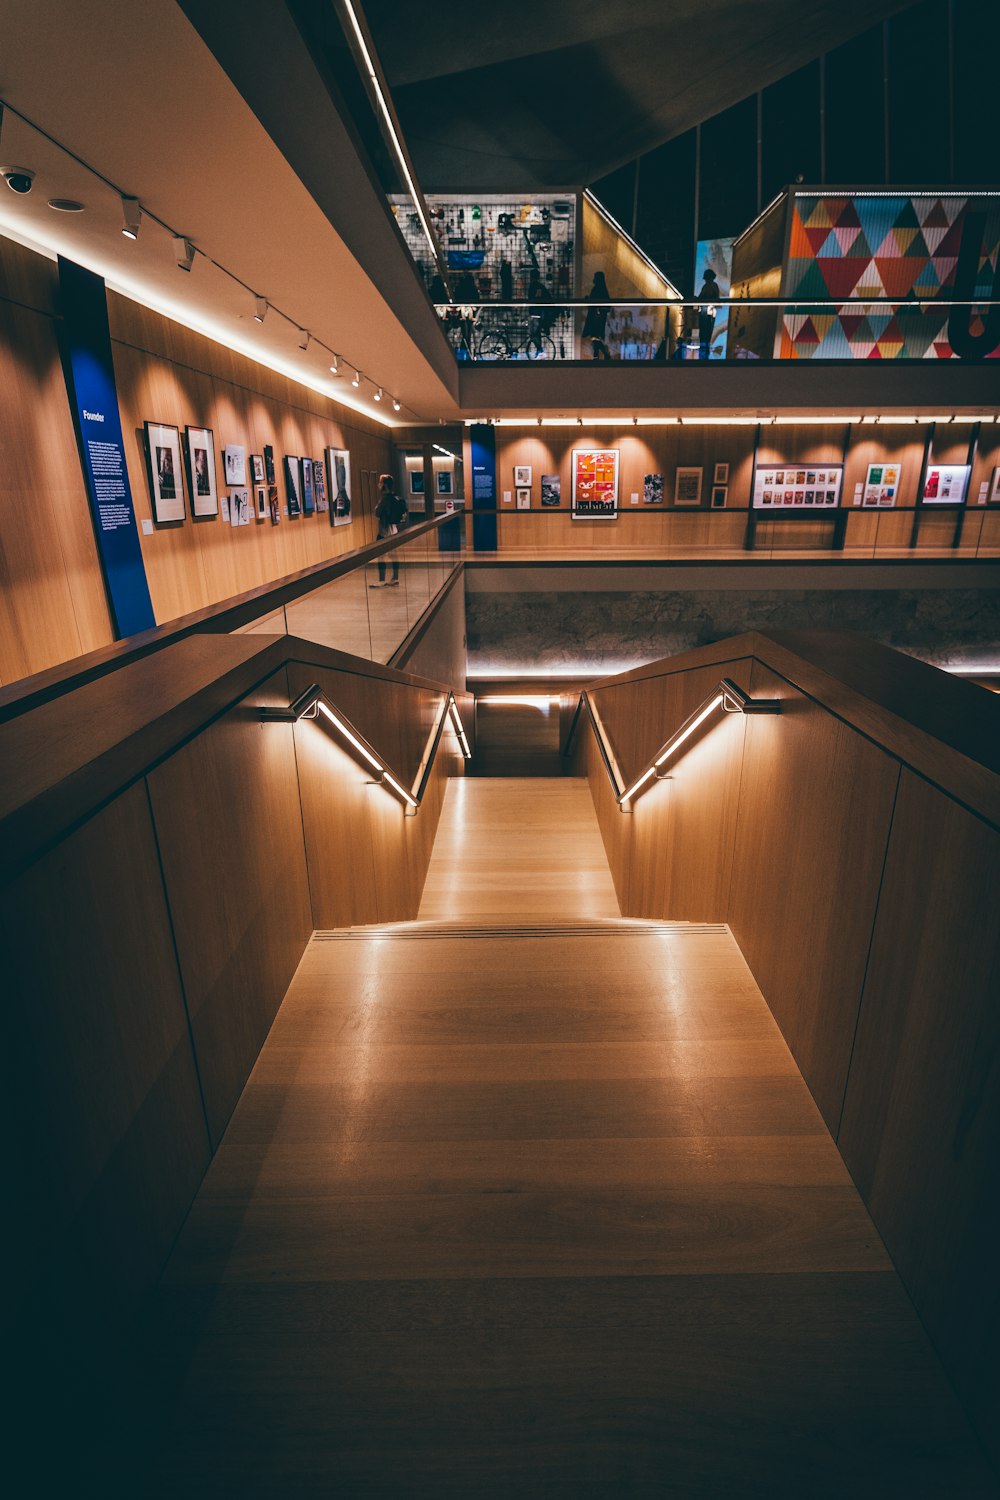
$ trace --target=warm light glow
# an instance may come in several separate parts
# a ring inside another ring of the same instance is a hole
[[[620,800],[623,803],[632,799],[639,789],[648,781],[655,776],[655,768],[651,766],[646,770],[628,790],[623,793]]]
[[[373,768],[379,774],[384,774],[384,768],[379,760],[364,746],[344,723],[321,699],[317,703],[318,708],[358,752]]]
[[[669,747],[654,762],[654,767],[658,768],[666,762],[695,731],[724,701],[722,693],[715,696],[703,709],[697,716],[679,735]]]
[[[683,425],[707,425],[748,426],[765,425],[770,424],[774,419],[770,416],[682,416],[680,420]]]
[[[841,425],[859,423],[862,419],[860,415],[818,415],[814,414],[802,416],[776,416],[772,419],[775,425],[824,424]]]
[[[496,696],[480,696],[476,698],[479,704],[500,705],[515,705],[547,710],[551,707],[552,699],[548,696],[512,695],[498,695]]]
[[[386,768],[382,773],[383,780],[411,807],[416,809],[418,805],[415,799],[392,775]]]

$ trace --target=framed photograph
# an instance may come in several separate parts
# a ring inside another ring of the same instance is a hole
[[[790,514],[811,514],[818,510],[832,510],[839,506],[843,474],[843,464],[824,463],[819,469],[793,469],[783,465],[761,465],[754,468],[751,495],[751,507],[773,513],[778,507]]]
[[[703,471],[702,467],[685,467],[681,466],[676,469],[675,481],[674,502],[675,506],[697,506],[701,505]]]
[[[921,501],[926,505],[958,506],[964,503],[971,470],[970,465],[950,465],[928,464]]]
[[[188,468],[189,490],[192,515],[196,518],[216,517],[219,512],[214,436],[211,429],[189,427],[185,431]]]
[[[185,521],[185,511],[179,429],[175,426],[146,421],[145,428],[153,517],[157,524]]]
[[[530,510],[531,492],[530,488],[526,487],[516,488],[516,508],[519,510]]]
[[[436,491],[438,496],[447,497],[453,495],[453,474],[451,470],[445,469],[440,469],[436,471]]]
[[[531,487],[533,480],[533,468],[529,465],[515,465],[513,470],[514,476],[514,484],[515,488]]]
[[[330,505],[329,510],[331,525],[336,526],[349,525],[352,521],[351,461],[349,451],[330,447],[326,449],[326,459],[329,482]]]
[[[312,462],[315,499],[317,513],[326,513],[329,505],[325,479],[325,468],[323,460],[315,458]]]
[[[728,485],[713,485],[711,492],[710,508],[725,508],[727,503]]]
[[[231,487],[236,486],[243,486],[247,483],[246,470],[246,451],[244,447],[236,445],[225,445],[223,452],[226,484]]]
[[[313,481],[313,464],[311,458],[303,457],[301,461],[301,490],[302,510],[304,515],[309,516],[315,514],[315,497]]]
[[[233,527],[249,525],[251,507],[249,489],[231,489],[229,498],[230,506],[230,520]]]
[[[267,488],[263,485],[259,485],[254,488],[255,502],[255,510],[256,522],[261,523],[267,519]]]
[[[572,507],[571,514],[573,519],[592,519],[617,520],[618,510],[619,453],[617,449],[574,449],[572,457]]]
[[[262,454],[250,454],[250,461],[251,481],[256,488],[256,486],[265,484],[265,475],[264,462]]]
[[[900,474],[900,466],[898,462],[869,464],[862,496],[862,503],[864,507],[890,508],[895,506],[898,494]]]
[[[285,455],[284,464],[288,514],[290,518],[298,517],[302,514],[301,495],[301,479],[298,456]]]
[[[643,504],[648,505],[662,505],[664,496],[664,478],[662,474],[648,474],[644,476],[643,489]]]
[[[728,485],[729,479],[729,466],[728,462],[717,462],[714,466],[713,481],[713,485],[718,486],[723,486]]]
[[[559,474],[544,475],[544,473],[541,477],[541,508],[556,508],[561,506],[561,478]]]
[[[269,484],[267,487],[268,507],[272,526],[277,526],[280,522],[280,505],[277,484]]]
[[[263,455],[265,475],[265,481],[268,486],[273,486],[276,482],[276,478],[273,447],[270,445],[265,445],[263,451]]]
[[[410,467],[408,471],[409,488],[411,496],[423,497],[425,492],[424,485],[424,473],[422,468]]]

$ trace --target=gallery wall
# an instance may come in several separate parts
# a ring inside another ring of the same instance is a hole
[[[390,441],[378,424],[352,412],[348,422],[329,399],[117,294],[108,293],[109,316],[127,462],[143,557],[157,623],[165,622],[365,544],[374,538],[375,475],[390,467]],[[56,264],[48,258],[0,237],[0,439],[5,458],[0,487],[0,585],[6,606],[0,614],[0,683],[5,684],[113,642],[113,635],[60,358]],[[274,448],[281,518],[232,528],[220,516],[193,521],[187,502],[184,522],[154,524],[143,434],[146,421],[213,429],[219,493],[228,496],[222,464],[222,447],[233,443],[259,454],[267,443]],[[285,512],[283,455],[322,457],[327,446],[350,451],[355,519],[351,525],[332,527],[328,513],[290,519]]]

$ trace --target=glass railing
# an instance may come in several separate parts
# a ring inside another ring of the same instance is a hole
[[[778,298],[728,299],[709,304],[699,300],[518,302],[434,303],[459,362],[583,361],[638,362],[831,360],[846,362],[871,358],[900,360],[973,359],[1000,355],[1000,300],[922,299],[910,297],[899,301],[883,298],[805,302]]]
[[[453,519],[455,550],[442,550],[439,540],[443,533],[437,528],[405,540],[377,559],[360,564],[351,571],[263,615],[240,629],[240,633],[287,634],[376,662],[387,664],[463,559],[465,513],[457,510]]]

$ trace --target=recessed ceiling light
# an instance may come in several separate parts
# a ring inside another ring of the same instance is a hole
[[[76,200],[59,198],[55,198],[48,200],[48,206],[55,211],[70,213],[80,212],[84,210],[84,204]]]

